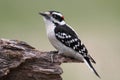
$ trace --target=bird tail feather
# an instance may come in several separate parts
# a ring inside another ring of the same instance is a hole
[[[89,55],[88,56],[92,63],[96,64],[95,60]]]
[[[101,78],[97,72],[94,68],[90,61],[88,57],[84,57],[84,61],[91,71],[93,71],[97,77],[98,76],[100,78]]]

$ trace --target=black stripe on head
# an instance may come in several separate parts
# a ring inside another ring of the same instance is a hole
[[[51,10],[53,11],[49,11],[51,15],[53,12],[59,13],[61,12],[57,11]]]
[[[49,11],[52,17],[56,20],[60,22],[64,20],[64,18],[62,14],[60,12],[56,11]]]

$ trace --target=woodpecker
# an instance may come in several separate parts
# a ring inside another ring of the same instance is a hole
[[[45,23],[47,35],[50,42],[58,51],[58,54],[60,54],[70,57],[74,58],[81,61],[85,62],[87,66],[88,66],[90,70],[94,72],[96,75],[97,76],[100,78],[99,74],[97,72],[94,68],[92,64],[92,63],[96,63],[94,59],[88,54],[88,51],[85,46],[78,37],[75,31],[73,30],[75,29],[70,28],[72,27],[67,24],[66,23],[64,19],[64,16],[62,15],[63,14],[57,11],[46,11],[48,12],[43,12],[42,14],[41,12],[38,14],[42,15]]]

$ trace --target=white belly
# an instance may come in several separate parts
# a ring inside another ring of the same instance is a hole
[[[59,54],[60,54],[71,57],[77,59],[81,61],[83,61],[83,59],[82,55],[68,47],[64,45],[59,41],[57,40],[54,34],[54,31],[50,32],[49,34],[49,32],[47,33],[48,37],[48,38],[50,42],[59,52]]]

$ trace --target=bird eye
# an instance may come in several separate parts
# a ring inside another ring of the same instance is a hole
[[[54,14],[53,13],[52,17],[61,22],[63,19],[64,21],[64,18],[58,15]]]

